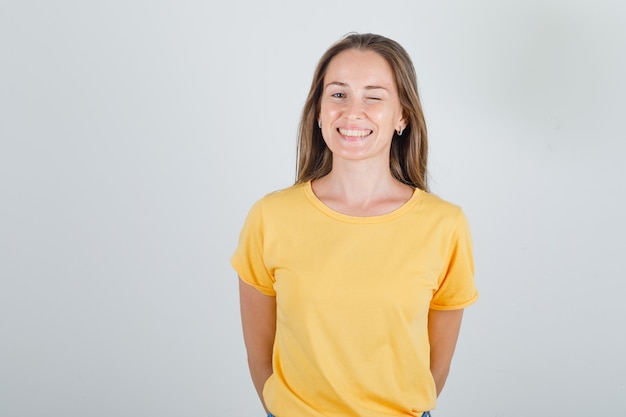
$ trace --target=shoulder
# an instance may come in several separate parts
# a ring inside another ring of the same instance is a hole
[[[422,200],[421,209],[434,212],[446,217],[450,216],[453,217],[457,217],[463,214],[463,210],[460,206],[445,199],[435,194],[428,192],[422,192]]]
[[[306,184],[297,184],[285,188],[276,190],[268,193],[256,201],[251,210],[264,214],[279,215],[283,213],[292,211],[297,206],[302,204],[306,199],[305,190]]]
[[[300,200],[304,197],[304,189],[306,186],[306,184],[297,184],[285,188],[276,190],[266,194],[257,202],[261,204],[267,206],[277,205],[281,205],[287,203]]]
[[[302,223],[301,214],[306,210],[307,200],[303,186],[298,184],[287,188],[274,191],[267,194],[257,200],[252,206],[247,215],[244,228],[260,231],[266,233],[270,231],[274,232],[291,228],[294,225]]]
[[[440,230],[447,230],[452,231],[460,228],[465,229],[469,227],[465,213],[460,205],[451,202],[437,195],[423,191],[418,208],[419,217],[440,228]]]

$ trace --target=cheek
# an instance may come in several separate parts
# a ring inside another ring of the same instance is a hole
[[[320,110],[320,114],[322,118],[334,119],[335,118],[341,113],[341,109],[340,106],[326,103],[322,103]]]
[[[401,118],[401,112],[398,112],[388,109],[385,111],[380,111],[377,115],[378,119],[381,123],[388,124],[395,127]]]
[[[378,110],[373,110],[369,113],[369,117],[380,127],[382,127],[392,123],[393,116],[391,112],[380,109],[376,109]]]

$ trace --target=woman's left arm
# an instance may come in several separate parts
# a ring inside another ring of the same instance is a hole
[[[460,330],[463,312],[463,309],[455,310],[434,310],[429,310],[428,327],[430,346],[430,369],[435,382],[437,393],[437,397],[441,393],[449,372],[452,359]]]

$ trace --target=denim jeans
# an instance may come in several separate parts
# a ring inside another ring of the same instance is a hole
[[[430,412],[427,411],[422,414],[422,417],[431,417],[431,416]],[[273,414],[269,413],[268,412],[268,417],[276,417]]]

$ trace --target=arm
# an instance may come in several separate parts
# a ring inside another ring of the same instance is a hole
[[[452,359],[460,330],[463,312],[464,309],[443,311],[430,309],[429,313],[428,324],[428,330],[431,350],[430,357],[430,369],[435,382],[437,393],[437,397],[441,393],[449,372]]]
[[[266,409],[262,394],[263,386],[273,371],[272,364],[272,356],[276,325],[276,302],[275,297],[265,295],[239,278],[240,305],[244,340],[247,352],[248,364],[254,385],[263,405]]]

